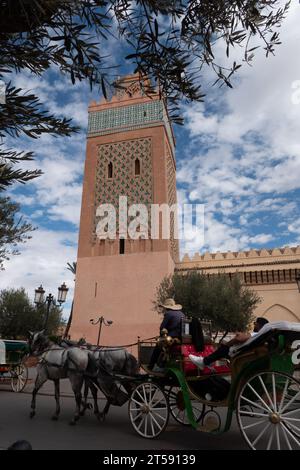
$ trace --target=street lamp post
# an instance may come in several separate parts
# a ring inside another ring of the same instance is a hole
[[[48,322],[51,304],[56,305],[56,302],[54,297],[50,292],[48,295],[45,300],[44,297],[45,291],[42,286],[41,284],[40,287],[36,289],[35,288],[35,292],[34,303],[38,306],[47,305],[46,315],[44,325],[45,332],[47,329]],[[67,293],[69,289],[67,287],[65,283],[64,283],[59,287],[58,288],[58,294],[57,301],[60,305],[66,301],[66,299]]]
[[[110,326],[114,323],[113,322],[112,320],[107,320],[102,316],[97,319],[98,320],[90,319],[90,323],[94,325],[95,325],[99,324],[99,328],[97,342],[97,346],[99,346],[100,342],[100,338],[101,334],[102,324],[103,324],[106,326]]]

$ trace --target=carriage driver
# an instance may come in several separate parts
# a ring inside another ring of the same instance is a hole
[[[189,359],[201,370],[210,365],[214,362],[220,359],[229,358],[229,353],[230,347],[235,345],[242,344],[247,341],[250,337],[254,337],[261,329],[265,324],[269,323],[268,320],[262,317],[257,317],[254,323],[253,333],[244,333],[240,332],[235,335],[229,342],[220,345],[220,346],[216,351],[209,355],[205,357],[200,357],[192,355],[189,355]]]
[[[169,298],[165,300],[164,304],[158,305],[164,309],[164,317],[162,322],[160,326],[160,335],[163,329],[165,329],[168,331],[168,335],[173,338],[181,338],[182,321],[185,316],[182,311],[182,307],[180,304],[176,304],[174,298]],[[148,368],[152,370],[154,366],[158,360],[161,353],[161,347],[158,345],[156,345],[151,358]]]

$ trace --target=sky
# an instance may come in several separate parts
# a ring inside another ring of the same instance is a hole
[[[252,66],[243,65],[233,83],[234,88],[211,86],[214,79],[209,73],[204,77],[205,102],[181,106],[185,121],[184,127],[175,126],[178,202],[204,205],[204,243],[200,236],[181,241],[181,254],[210,251],[232,251],[300,245],[300,132],[299,128],[300,118],[300,72],[299,48],[300,40],[300,4],[294,0],[281,30],[281,45],[276,48],[276,55],[266,58],[263,52],[257,54]],[[13,83],[18,87],[31,90],[45,102],[50,112],[72,118],[75,125],[81,126],[81,132],[68,138],[52,138],[46,135],[36,141],[24,137],[13,143],[14,148],[34,151],[37,159],[28,166],[41,169],[44,174],[26,185],[16,185],[7,192],[13,199],[21,204],[21,214],[36,227],[31,239],[20,247],[21,255],[12,257],[4,266],[5,270],[0,273],[0,288],[25,287],[31,297],[41,282],[47,292],[56,294],[58,286],[64,281],[70,289],[65,311],[69,310],[74,286],[73,275],[66,269],[67,263],[76,261],[84,163],[88,102],[101,97],[97,90],[90,92],[88,85],[83,83],[73,85],[54,68],[41,77],[21,73],[14,77]],[[106,52],[117,62],[121,60],[122,50],[114,39]],[[128,73],[131,69],[122,67],[122,72]],[[217,52],[221,56],[224,52],[221,47]],[[236,50],[237,61],[241,52]]]

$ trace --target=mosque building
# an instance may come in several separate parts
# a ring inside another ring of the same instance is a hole
[[[73,317],[70,333],[73,339],[83,337],[95,344],[97,340],[98,330],[89,320],[102,317],[114,321],[111,327],[101,329],[101,344],[121,345],[135,342],[138,336],[145,338],[156,335],[161,319],[153,307],[156,289],[164,277],[176,271],[183,273],[194,270],[210,275],[225,272],[230,276],[239,273],[245,285],[250,287],[258,293],[262,300],[256,312],[270,320],[300,321],[300,295],[296,281],[297,272],[300,273],[300,247],[253,250],[242,252],[212,253],[196,254],[190,258],[187,254],[180,259],[178,239],[175,235],[176,226],[172,212],[170,218],[170,237],[155,236],[150,228],[154,217],[151,207],[162,204],[171,206],[177,202],[176,186],[175,139],[163,98],[158,93],[148,94],[134,75],[122,79],[115,95],[108,101],[103,99],[100,103],[92,102],[89,107],[89,118],[80,225]],[[128,221],[120,203],[120,195],[122,202],[125,196],[128,206],[143,204],[145,211],[139,229],[142,233],[136,238],[128,237],[125,229],[134,219],[129,217]],[[116,236],[104,239],[101,224],[103,214],[98,207],[104,204],[109,208],[115,208],[115,214],[111,213],[107,219],[116,230]]]

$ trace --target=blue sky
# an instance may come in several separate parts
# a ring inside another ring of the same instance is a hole
[[[204,77],[204,89],[207,94],[206,102],[182,107],[185,123],[184,127],[175,126],[178,197],[179,201],[205,204],[205,244],[201,247],[199,238],[182,242],[181,254],[209,251],[230,251],[300,245],[299,197],[300,193],[300,104],[293,104],[293,83],[300,79],[299,42],[300,4],[294,1],[281,33],[282,45],[277,48],[275,57],[266,58],[262,52],[258,53],[252,67],[244,65],[240,70],[233,89],[210,87],[215,78],[208,73]],[[48,291],[55,293],[58,285],[64,280],[73,289],[73,276],[66,269],[66,264],[76,260],[78,229],[81,199],[88,103],[93,99],[101,99],[98,91],[90,92],[88,85],[80,83],[74,86],[53,69],[41,78],[23,73],[14,78],[15,85],[32,90],[44,101],[51,112],[69,117],[82,128],[81,133],[68,138],[55,139],[45,136],[36,141],[25,138],[14,143],[15,148],[35,151],[37,159],[28,166],[44,170],[43,176],[24,186],[16,186],[8,193],[21,204],[22,212],[37,228],[30,241],[21,247],[22,255],[11,258],[0,276],[0,288],[24,286],[30,294],[41,282]],[[116,41],[111,41],[108,53],[115,63],[121,61],[122,50]],[[216,52],[223,58],[222,46]],[[241,51],[236,50],[237,60],[241,58]],[[128,66],[119,73],[130,72]]]

